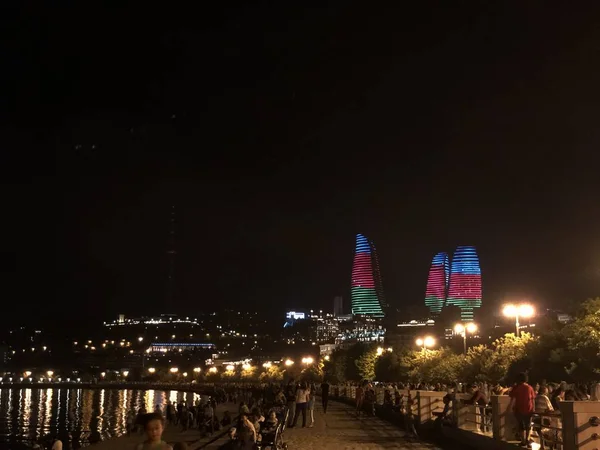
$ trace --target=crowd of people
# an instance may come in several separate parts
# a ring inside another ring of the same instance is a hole
[[[228,427],[229,441],[222,445],[222,449],[253,449],[265,447],[274,447],[277,432],[286,426],[293,427],[297,426],[300,417],[302,417],[302,427],[313,427],[315,422],[314,410],[317,392],[317,386],[313,383],[290,381],[286,385],[273,384],[234,386],[224,390],[221,395],[210,397],[207,402],[186,406],[183,402],[167,404],[164,412],[158,404],[154,412],[148,413],[142,408],[136,413],[131,413],[128,417],[128,433],[145,432],[146,440],[137,446],[135,450],[171,450],[170,446],[161,439],[166,425],[179,427],[182,432],[195,426],[206,434]],[[217,417],[216,409],[218,397],[221,401],[238,404],[237,419],[233,418],[230,411],[225,411],[221,420]],[[330,385],[325,380],[320,386],[320,390],[324,414],[327,409]]]
[[[341,396],[348,397],[348,388],[353,389],[357,414],[374,414],[375,404],[381,404],[383,408],[400,414],[408,432],[416,435],[413,413],[413,407],[416,403],[415,390],[446,392],[443,398],[444,407],[442,412],[436,412],[438,424],[456,425],[455,408],[465,404],[477,406],[478,426],[482,432],[491,431],[491,408],[490,401],[492,395],[507,395],[511,398],[509,408],[513,413],[517,424],[516,437],[524,447],[532,447],[531,432],[535,432],[539,440],[546,439],[551,443],[560,442],[561,437],[558,431],[562,428],[559,403],[566,401],[600,401],[600,383],[585,384],[549,383],[544,380],[533,385],[528,384],[527,374],[522,373],[517,376],[516,383],[510,386],[488,384],[483,382],[467,384],[457,383],[452,385],[420,383],[416,384],[392,383],[380,383],[376,384],[366,381],[359,384],[348,383],[336,389]],[[456,394],[465,394],[460,401]],[[383,398],[377,398],[381,393]]]

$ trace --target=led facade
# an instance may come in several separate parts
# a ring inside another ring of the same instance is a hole
[[[454,253],[451,265],[449,286],[446,304],[459,306],[461,310],[461,319],[464,321],[472,321],[474,309],[480,307],[482,302],[482,288],[481,273],[478,256],[475,247],[469,246],[458,246]]]
[[[365,315],[384,316],[382,305],[384,305],[383,292],[378,262],[374,246],[364,235],[358,234],[356,238],[356,249],[354,259],[352,272],[351,295],[352,314]]]
[[[449,260],[447,252],[440,252],[435,255],[432,261],[427,282],[425,297],[425,303],[433,316],[438,315],[441,311],[445,304],[446,300],[450,270],[449,269]]]

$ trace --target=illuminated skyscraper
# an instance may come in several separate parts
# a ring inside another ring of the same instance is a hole
[[[378,262],[375,249],[373,243],[368,241],[366,237],[359,233],[356,238],[356,248],[353,265],[352,273],[351,296],[352,314],[363,314],[383,317],[383,310],[384,302],[382,285]]]
[[[461,310],[461,319],[465,321],[469,321],[473,320],[473,313],[475,308],[480,308],[482,301],[482,291],[481,272],[478,258],[475,247],[469,246],[458,246],[454,253],[451,265],[450,277],[448,293],[446,304],[459,306]]]
[[[427,282],[425,297],[425,304],[429,309],[432,315],[438,315],[445,304],[446,300],[450,270],[449,269],[449,260],[447,252],[440,252],[435,255],[432,261]]]

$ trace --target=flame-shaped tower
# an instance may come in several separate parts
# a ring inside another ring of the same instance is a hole
[[[446,305],[455,305],[461,308],[461,319],[464,321],[472,321],[474,309],[480,307],[482,302],[482,288],[481,273],[478,256],[475,247],[471,246],[458,246],[454,253],[451,265],[450,277],[447,301]]]
[[[425,296],[425,304],[429,309],[432,316],[438,315],[445,304],[448,286],[449,272],[450,274],[448,253],[444,252],[440,252],[435,255],[432,261],[429,273]]]
[[[363,234],[357,234],[356,239],[356,247],[352,272],[351,296],[352,314],[361,314],[379,316],[384,316],[383,307],[385,304],[384,300],[378,261],[374,245]]]

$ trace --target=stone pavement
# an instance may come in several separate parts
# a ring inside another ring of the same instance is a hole
[[[353,408],[338,402],[330,401],[327,414],[323,414],[321,406],[317,405],[315,411],[315,426],[311,428],[301,428],[301,416],[295,428],[287,428],[284,433],[284,441],[288,446],[289,450],[310,450],[314,449],[333,450],[370,450],[393,449],[418,450],[440,450],[433,445],[417,441],[408,437],[404,431],[395,426],[376,417],[363,417],[357,418]],[[205,448],[213,450],[217,448],[226,441],[222,439]]]

